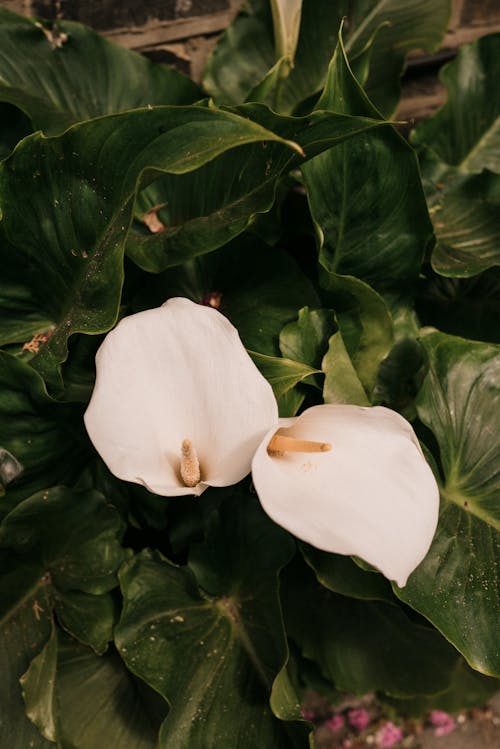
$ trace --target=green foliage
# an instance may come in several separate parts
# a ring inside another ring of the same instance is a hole
[[[255,749],[307,749],[311,739],[299,712],[305,683],[313,683],[329,693],[376,691],[402,714],[415,715],[434,708],[453,710],[481,703],[498,687],[499,533],[499,239],[498,84],[499,34],[484,38],[464,48],[442,72],[449,99],[441,111],[415,129],[409,145],[388,118],[397,107],[400,78],[409,50],[438,48],[447,25],[449,1],[304,0],[295,54],[274,29],[270,1],[249,0],[220,40],[206,67],[203,90],[180,74],[112,44],[79,24],[62,21],[53,26],[0,10],[0,596],[0,745],[17,749]],[[440,519],[432,547],[402,589],[360,560],[300,544],[263,513],[249,478],[230,488],[210,488],[199,497],[164,498],[113,476],[93,450],[82,417],[95,382],[94,356],[103,336],[124,316],[156,307],[176,295],[216,308],[231,320],[258,368],[273,387],[281,417],[321,403],[384,405],[410,418],[441,489]]]
[[[477,343],[435,333],[421,339],[430,359],[429,372],[417,399],[417,411],[423,423],[432,431],[437,444],[435,456],[439,462],[442,503],[439,526],[432,546],[425,560],[411,577],[407,587],[395,591],[400,598],[427,617],[462,653],[472,667],[487,675],[498,676],[500,669],[498,642],[492,634],[499,606],[498,573],[500,545],[500,517],[498,501],[499,379],[500,353],[497,346]]]

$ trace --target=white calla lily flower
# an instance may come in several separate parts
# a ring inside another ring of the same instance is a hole
[[[209,486],[227,486],[236,483],[249,473],[253,454],[267,431],[278,423],[277,405],[270,385],[260,373],[246,352],[234,326],[218,311],[183,298],[173,298],[160,307],[126,317],[107,335],[96,355],[96,384],[84,419],[90,439],[112,473],[122,479],[141,484],[154,493],[166,496],[199,495]]]
[[[299,37],[302,6],[302,0],[271,0],[276,52],[278,58],[287,57],[292,64],[294,58]]]
[[[321,550],[360,557],[402,587],[428,551],[437,525],[439,504],[439,491],[433,474],[425,459],[411,425],[397,413],[384,407],[363,407],[347,405],[323,405],[310,408],[298,417],[281,421],[280,430],[271,429],[257,450],[252,463],[253,482],[263,508],[274,521],[300,539]]]

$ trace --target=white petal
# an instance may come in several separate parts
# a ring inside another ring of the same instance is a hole
[[[403,587],[411,573],[426,555],[436,529],[439,505],[439,491],[431,470],[425,460],[411,425],[397,413],[382,407],[367,408],[347,405],[324,405],[311,408],[295,419],[293,425],[283,430],[284,434],[297,438],[331,443],[331,451],[322,453],[286,453],[278,458],[267,455],[267,446],[274,430],[270,430],[257,450],[252,466],[253,481],[263,507],[273,520],[299,538],[322,550],[360,557]]]
[[[271,0],[276,52],[278,58],[283,57],[288,57],[293,61],[298,41],[301,20],[302,0]]]
[[[201,493],[208,486],[226,486],[241,480],[250,470],[252,457],[263,436],[278,419],[277,406],[271,387],[259,372],[244,349],[236,330],[226,318],[216,310],[181,298],[174,298],[157,308],[126,317],[107,335],[96,356],[96,385],[85,416],[85,424],[92,442],[111,471],[120,478],[145,485],[152,492],[167,496]],[[189,439],[197,451],[201,468],[201,482],[191,489],[183,485],[179,473],[181,446],[183,439]]]

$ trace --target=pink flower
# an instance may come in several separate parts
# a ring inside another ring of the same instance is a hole
[[[430,724],[436,727],[434,734],[437,737],[445,735],[453,731],[456,727],[455,720],[446,712],[438,710],[434,710],[430,712],[429,718]]]
[[[330,731],[335,732],[341,729],[345,724],[345,720],[343,714],[334,714],[331,718],[327,720],[324,724]]]
[[[375,738],[376,746],[380,749],[389,749],[402,740],[403,734],[401,728],[397,726],[390,721],[387,721],[380,729],[377,733]]]
[[[364,730],[370,723],[370,716],[367,710],[363,708],[359,708],[348,711],[348,720],[350,725],[354,728],[360,731]]]

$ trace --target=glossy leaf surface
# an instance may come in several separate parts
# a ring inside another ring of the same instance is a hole
[[[48,395],[42,379],[26,362],[0,351],[0,446],[9,452],[20,466],[22,472],[5,487],[6,494],[0,501],[0,515],[4,515],[21,500],[40,490],[49,488],[55,484],[70,483],[74,481],[91,454],[82,426],[82,414],[80,408],[54,403]]]
[[[417,409],[420,418],[432,432],[438,444],[438,458],[441,468],[441,513],[437,532],[427,557],[410,579],[405,589],[394,591],[401,599],[426,616],[460,651],[472,667],[487,675],[498,676],[500,671],[497,613],[499,609],[498,568],[500,553],[500,517],[498,507],[499,372],[500,358],[497,346],[471,342],[437,333],[422,338],[430,360],[430,369],[417,400]]]
[[[326,3],[321,0],[303,0],[300,31],[293,69],[281,87],[274,88],[271,100],[279,111],[289,112],[302,102],[320,91],[324,82],[329,60],[334,50],[337,35],[342,19],[346,17],[347,45],[350,58],[359,58],[365,55],[367,45],[375,38],[374,48],[370,55],[369,68],[363,60],[367,89],[379,108],[388,114],[393,111],[399,97],[399,81],[407,52],[412,49],[432,49],[437,47],[446,29],[449,12],[448,0],[436,2],[415,0],[402,4],[395,0],[363,0],[359,2],[336,0]],[[223,103],[238,103],[246,99],[249,91],[261,82],[276,61],[273,42],[272,18],[268,4],[262,0],[252,0],[228,29],[214,51],[207,67],[204,83],[210,93]]]
[[[20,16],[2,8],[0,14],[0,100],[16,105],[30,117],[34,127],[50,134],[61,132],[73,123],[95,117],[149,105],[170,104],[189,104],[201,98],[201,92],[195,84],[175,70],[154,64],[136,53],[113,44],[81,24],[65,21],[57,21],[53,29],[47,24]]]
[[[160,747],[176,746],[180,749],[219,744],[231,744],[243,747],[267,744],[278,747],[304,746],[304,734],[273,719],[265,694],[287,658],[277,594],[277,571],[289,558],[293,548],[289,537],[267,520],[252,501],[236,493],[233,500],[239,506],[215,520],[205,544],[192,549],[189,568],[176,568],[156,555],[144,552],[127,565],[120,576],[126,605],[116,634],[119,651],[129,668],[157,690],[170,702],[171,708],[160,734]],[[182,698],[189,692],[189,699]]]
[[[161,698],[133,677],[126,669],[116,652],[112,652],[100,657],[68,637],[54,631],[43,650],[32,662],[22,681],[27,712],[43,734],[48,736],[61,747],[77,747],[81,749],[93,749],[103,741],[111,749],[154,749],[157,745],[157,734],[167,708]]]
[[[413,133],[413,142],[418,145],[426,145],[436,153],[441,160],[456,167],[462,172],[479,172],[485,168],[497,173],[500,171],[500,104],[498,94],[500,34],[494,34],[480,39],[462,48],[454,61],[443,68],[441,79],[448,89],[447,103],[431,119],[420,124]]]
[[[285,622],[288,630],[304,655],[317,663],[325,676],[339,689],[361,695],[376,689],[395,696],[429,694],[446,688],[451,678],[451,670],[456,658],[453,648],[433,630],[411,622],[401,609],[391,604],[356,599],[335,594],[313,583],[310,571],[304,572],[295,567],[293,575],[286,578],[283,588]],[[310,617],[311,610],[315,612],[314,621]]]
[[[421,185],[415,153],[394,129],[387,127],[363,135],[315,157],[302,167],[312,215],[316,228],[321,264],[331,273],[358,276],[379,290],[395,288],[401,293],[415,283],[426,246],[432,237],[432,230]],[[349,68],[341,36],[328,71],[326,86],[317,104],[317,109],[375,117],[379,116]]]
[[[79,639],[101,653],[105,651],[112,634],[115,612],[112,600],[105,595],[117,585],[116,571],[127,556],[119,541],[123,532],[123,524],[116,510],[106,503],[98,493],[79,493],[63,488],[54,488],[34,495],[13,509],[0,525],[0,547],[5,557],[1,582],[5,587],[4,607],[9,612],[18,605],[19,600],[31,587],[43,589],[43,596],[49,607],[55,609],[63,626]],[[24,579],[20,591],[13,583],[20,572]]]

